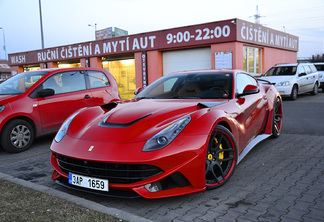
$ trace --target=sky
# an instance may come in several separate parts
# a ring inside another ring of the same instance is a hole
[[[298,58],[304,58],[319,54],[324,54],[324,0],[224,0],[115,0],[41,0],[42,17],[43,25],[44,47],[47,48],[95,40],[95,29],[92,25],[96,23],[98,30],[110,27],[116,27],[127,30],[129,34],[135,34],[218,21],[237,18],[255,23],[256,8],[258,7],[260,18],[260,23],[264,26],[291,34],[299,37],[299,47]],[[0,49],[0,60],[5,58],[3,33],[5,36],[6,54],[42,49],[41,41],[39,0],[0,0]]]

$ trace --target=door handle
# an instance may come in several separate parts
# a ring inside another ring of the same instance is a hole
[[[88,95],[84,95],[86,96],[84,98],[86,99],[90,99],[92,97]]]

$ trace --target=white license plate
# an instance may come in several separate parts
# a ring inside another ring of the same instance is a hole
[[[79,186],[85,188],[103,191],[108,191],[108,180],[95,178],[85,176],[71,173],[69,173],[69,184],[76,185],[74,186]]]

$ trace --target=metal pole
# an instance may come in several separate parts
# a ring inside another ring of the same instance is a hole
[[[7,56],[6,49],[5,39],[4,28],[2,27],[0,27],[1,30],[2,28],[3,32],[3,38],[4,44],[3,48],[5,53],[5,60],[7,60]]]
[[[39,8],[40,18],[40,22],[41,36],[42,49],[44,49],[44,42],[43,31],[42,16],[41,4],[41,0],[39,0]]]
[[[95,41],[96,39],[97,26],[97,23],[95,23],[95,25],[88,24],[88,26],[93,27],[95,27]]]

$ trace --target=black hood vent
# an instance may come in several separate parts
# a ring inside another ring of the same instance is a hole
[[[102,122],[98,125],[102,127],[118,128],[125,128],[130,126],[134,124],[147,117],[151,115],[152,114],[148,114],[148,115],[142,117],[131,122],[127,123],[113,123],[106,121],[107,122]]]

